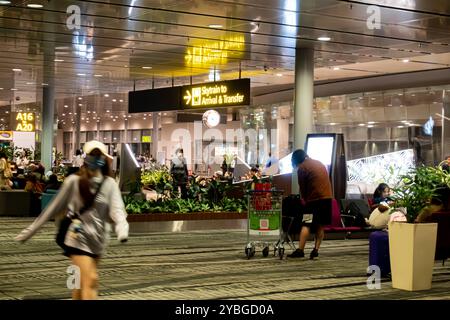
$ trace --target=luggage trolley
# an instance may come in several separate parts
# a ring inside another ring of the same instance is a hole
[[[283,233],[281,221],[282,213],[282,204],[283,192],[278,190],[253,190],[248,192],[248,212],[247,235],[247,244],[245,248],[245,253],[248,259],[254,256],[256,251],[257,246],[262,247],[262,253],[265,258],[269,255],[270,239],[273,238],[274,256],[278,254],[281,260],[283,258],[284,252],[284,243],[281,238]],[[263,237],[268,238],[263,241],[257,239]]]

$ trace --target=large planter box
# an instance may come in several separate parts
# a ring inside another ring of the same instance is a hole
[[[437,223],[421,223],[415,224],[400,222],[391,222],[389,225],[389,242],[392,282],[393,288],[401,289],[411,291],[431,289],[437,234]]]
[[[171,213],[158,213],[136,214],[129,214],[127,218],[127,222],[139,222],[162,221],[173,221],[196,220],[206,220],[229,219],[247,219],[247,212],[240,213],[234,212],[215,212],[217,213],[209,212],[194,212],[192,213],[177,213],[179,214]]]

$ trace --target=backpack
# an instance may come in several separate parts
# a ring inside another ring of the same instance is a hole
[[[363,214],[360,207],[354,202],[350,202],[344,211],[344,215],[350,216],[348,217],[342,216],[345,227],[367,227],[367,223],[366,222]]]

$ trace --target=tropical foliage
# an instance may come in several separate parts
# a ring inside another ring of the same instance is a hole
[[[408,172],[408,174],[402,176],[401,181],[394,189],[394,194],[393,199],[396,207],[402,207],[406,208],[408,222],[414,222],[417,216],[422,209],[429,205],[433,198],[437,198],[444,202],[448,201],[448,192],[447,192],[450,187],[450,175],[448,171],[443,168],[443,162],[439,165],[434,167],[432,166],[420,166]]]
[[[204,201],[200,202],[194,199],[182,199],[178,198],[166,199],[167,200],[160,199],[156,201],[149,201],[131,198],[124,198],[127,213],[180,213],[203,212],[245,212],[247,205],[245,199],[238,199],[224,198],[215,203]]]

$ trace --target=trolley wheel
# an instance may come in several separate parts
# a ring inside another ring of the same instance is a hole
[[[285,249],[282,247],[278,249],[278,252],[280,260],[284,259],[283,258]]]
[[[253,257],[255,255],[256,249],[255,251],[255,247],[254,244],[251,248],[251,252],[249,253],[251,253],[251,257]]]
[[[251,253],[251,248],[247,247],[245,249],[245,254],[248,260],[249,259],[250,259],[251,256],[250,251]]]
[[[253,245],[249,246],[246,246],[245,251],[245,253],[247,257],[247,259],[249,259],[255,255],[255,246]]]
[[[269,253],[269,247],[264,247],[264,249],[262,251],[263,257],[267,257]]]

